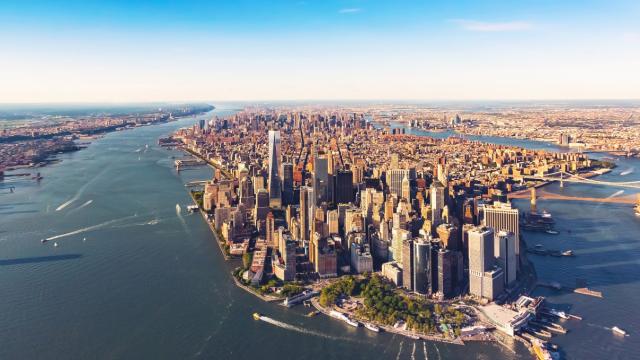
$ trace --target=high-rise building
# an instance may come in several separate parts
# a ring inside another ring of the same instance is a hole
[[[494,248],[494,233],[493,229],[485,227],[476,227],[468,231],[469,251],[469,288],[472,295],[485,298],[492,300],[503,291],[504,286],[504,282],[503,278],[504,274],[501,268],[495,266]]]
[[[413,256],[413,289],[416,293],[424,295],[431,295],[437,288],[437,257],[433,254],[437,254],[436,250],[428,239],[418,239],[413,242],[414,247]]]
[[[353,175],[351,171],[345,170],[339,170],[335,177],[334,202],[338,204],[341,203],[349,203],[353,202],[354,198],[353,183]]]
[[[444,298],[449,298],[453,293],[454,288],[456,284],[455,283],[456,275],[454,266],[455,262],[454,252],[446,249],[440,248],[437,253],[437,288]]]
[[[274,241],[275,224],[275,220],[274,216],[272,212],[267,213],[266,222],[266,242],[267,246],[274,246],[276,245]]]
[[[277,130],[270,130],[268,134],[269,144],[269,163],[268,176],[269,198],[269,206],[274,207],[282,207],[282,200],[281,181],[279,173],[280,151],[280,132]]]
[[[402,189],[402,198],[403,198],[409,202],[412,200],[410,182],[408,177],[405,177],[402,181],[401,187]]]
[[[441,224],[437,226],[436,231],[438,237],[442,243],[443,247],[450,250],[461,250],[461,243],[459,239],[458,228],[456,225],[445,223],[447,224]]]
[[[367,244],[359,244],[354,242],[350,244],[351,266],[352,271],[359,274],[373,271],[373,261],[369,245]]]
[[[314,198],[314,203],[317,207],[323,202],[328,202],[330,198],[328,167],[327,158],[323,156],[316,155],[314,159],[313,174],[313,185],[315,200]]]
[[[511,232],[502,230],[495,234],[494,251],[494,255],[497,260],[498,264],[503,270],[504,274],[505,285],[508,286],[512,284],[516,281],[516,263],[515,242],[516,244],[515,235]]]
[[[444,208],[446,204],[445,193],[446,188],[444,186],[440,181],[434,181],[431,186],[430,191],[431,213],[432,217],[431,218],[432,226],[438,226],[442,221],[442,215]]]
[[[312,190],[308,187],[304,186],[300,188],[300,206],[299,210],[300,218],[300,233],[299,238],[303,241],[309,241],[311,237],[310,234],[311,222],[313,219],[311,212],[312,194]]]
[[[293,164],[289,163],[282,163],[282,199],[283,205],[289,205],[294,203],[294,189],[293,168]]]
[[[519,243],[520,238],[519,235],[519,210],[508,203],[497,202],[492,205],[483,205],[484,215],[483,224],[488,227],[494,228],[495,233],[504,230],[512,232],[515,236],[516,267],[518,267],[517,264],[520,252]]]
[[[406,178],[410,180],[410,170],[406,169],[393,169],[386,172],[386,183],[389,188],[389,192],[399,198],[402,197],[402,184],[404,179]]]
[[[400,266],[402,267],[402,281],[403,287],[409,290],[414,290],[414,261],[415,263],[414,254],[414,241],[410,238],[406,238],[401,242],[400,255],[402,255],[397,257],[396,263],[399,259]]]
[[[329,234],[339,234],[339,214],[337,209],[333,210],[329,210],[327,213],[327,218],[328,230]]]

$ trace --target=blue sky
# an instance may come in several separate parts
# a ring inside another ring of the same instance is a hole
[[[103,101],[114,102],[211,100],[366,99],[464,100],[480,99],[640,99],[640,6],[638,1],[374,1],[370,0],[212,1],[24,1],[2,0],[0,10],[0,102],[54,102]]]

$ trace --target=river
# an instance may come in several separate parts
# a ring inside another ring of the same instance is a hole
[[[304,308],[286,309],[278,305],[265,303],[235,286],[230,276],[234,263],[224,261],[209,229],[198,214],[188,215],[184,210],[191,200],[183,183],[210,178],[213,172],[207,167],[175,172],[172,156],[183,155],[157,146],[157,139],[181,127],[194,125],[195,119],[231,113],[234,109],[222,106],[209,114],[163,124],[110,133],[95,141],[85,150],[60,155],[61,162],[39,169],[44,178],[40,183],[30,180],[7,177],[0,190],[0,359],[258,359],[426,359],[466,358],[471,359],[500,359],[531,358],[521,344],[513,344],[513,350],[494,343],[472,343],[462,346],[419,341],[388,334],[374,334],[322,316],[307,319]],[[270,323],[252,320],[251,315],[256,310],[276,320]],[[56,237],[43,245],[40,239]],[[176,213],[176,204],[181,204],[182,212]],[[8,186],[15,186],[15,193],[9,193]]]

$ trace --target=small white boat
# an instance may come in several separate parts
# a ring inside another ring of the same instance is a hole
[[[546,230],[546,233],[555,235],[559,234],[559,232],[554,230]]]
[[[56,247],[58,247],[59,246],[57,242],[54,242],[53,246]]]
[[[176,204],[176,213],[180,214],[179,213],[181,212],[181,208],[179,204]]]
[[[560,318],[565,319],[569,319],[569,316],[563,311],[559,311],[555,309],[549,309],[549,313]]]
[[[372,331],[376,332],[380,332],[380,328],[377,326],[373,324],[369,323],[364,323],[364,327]]]
[[[42,238],[44,239],[41,239],[41,243],[46,243],[48,240],[46,238]]]
[[[615,325],[612,329],[613,333],[617,335],[626,336],[626,331],[625,331],[620,328],[616,326]]]
[[[359,327],[360,325],[360,323],[356,321],[349,318],[348,318],[344,321],[348,324],[354,327]]]
[[[85,242],[86,241],[86,237],[84,237],[82,241]]]

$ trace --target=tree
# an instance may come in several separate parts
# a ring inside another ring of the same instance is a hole
[[[252,254],[247,252],[248,253],[243,254],[242,258],[243,264],[244,269],[249,269],[250,266],[252,262]]]

